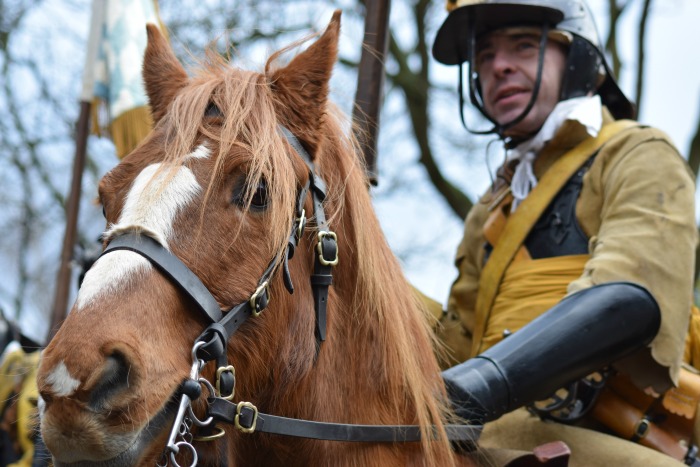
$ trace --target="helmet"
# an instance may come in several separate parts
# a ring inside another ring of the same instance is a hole
[[[561,100],[587,95],[590,91],[599,94],[602,101],[616,118],[635,118],[635,108],[619,88],[607,64],[590,10],[584,0],[447,0],[449,14],[438,31],[433,47],[433,55],[439,62],[449,65],[462,64],[471,60],[475,38],[486,32],[510,26],[535,26],[547,28],[548,36],[568,46],[568,55],[562,85]],[[483,114],[485,110],[475,101],[474,93],[478,91],[478,83],[472,83],[472,100]]]

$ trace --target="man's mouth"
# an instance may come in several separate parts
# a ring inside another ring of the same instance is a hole
[[[516,95],[523,94],[529,92],[525,88],[519,87],[509,87],[501,90],[497,93],[495,97],[494,102],[498,103],[511,97]]]

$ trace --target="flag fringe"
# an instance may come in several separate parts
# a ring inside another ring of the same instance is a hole
[[[133,150],[150,132],[153,127],[153,123],[149,107],[147,106],[141,106],[129,110],[121,114],[112,121],[109,128],[111,136],[117,152],[117,156],[121,159]]]

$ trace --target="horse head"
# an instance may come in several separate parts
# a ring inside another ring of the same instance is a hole
[[[157,29],[149,25],[143,73],[156,128],[147,139],[100,181],[99,194],[108,224],[103,236],[107,250],[87,273],[72,310],[42,356],[38,379],[42,403],[42,434],[57,466],[102,465],[151,465],[162,459],[186,381],[194,374],[214,381],[216,368],[201,367],[194,344],[214,319],[201,311],[198,296],[179,286],[164,269],[131,248],[112,248],[128,237],[166,251],[199,279],[213,299],[213,315],[229,316],[242,307],[256,315],[244,321],[228,342],[223,359],[235,369],[235,397],[270,413],[319,421],[374,424],[419,424],[428,435],[421,443],[364,445],[291,439],[262,433],[245,434],[228,427],[220,440],[192,442],[202,465],[222,465],[223,461],[263,464],[404,465],[412,459],[447,465],[454,462],[447,440],[432,441],[442,430],[444,392],[433,352],[429,327],[381,233],[367,190],[367,183],[351,137],[343,131],[344,120],[328,101],[329,79],[337,55],[340,14],[336,13],[322,36],[283,67],[272,66],[278,54],[273,55],[261,74],[231,68],[214,56],[190,79]],[[338,249],[324,260],[333,268],[333,284],[325,296],[312,285],[323,238],[331,238],[329,225]],[[206,401],[201,397],[194,401],[191,417],[205,418]],[[327,322],[319,324],[319,300],[327,310]],[[262,293],[270,304],[264,312],[256,297]],[[203,392],[217,391],[205,384]]]

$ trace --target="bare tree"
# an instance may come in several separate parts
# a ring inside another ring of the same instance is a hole
[[[3,265],[0,286],[0,304],[16,319],[33,315],[39,338],[42,332],[40,319],[49,309],[65,218],[65,203],[74,148],[73,137],[78,110],[77,100],[88,22],[89,0],[9,0],[0,2],[0,160],[0,180],[5,188],[0,194],[0,226],[5,234],[0,239],[0,261]],[[438,73],[429,49],[436,30],[445,15],[443,2],[427,0],[393,0],[385,105],[380,140],[380,188],[374,193],[378,202],[397,194],[401,200],[416,196],[416,181],[421,179],[421,190],[444,202],[444,217],[436,222],[457,226],[469,210],[478,190],[468,188],[474,184],[485,187],[488,179],[476,180],[469,164],[482,164],[486,148],[483,139],[470,138],[458,124],[456,85],[444,78],[457,70]],[[185,63],[192,64],[213,38],[221,51],[243,67],[261,66],[268,53],[301,38],[319,21],[320,12],[337,6],[344,10],[343,29],[348,47],[341,47],[341,64],[334,79],[342,84],[334,98],[350,114],[359,57],[363,4],[357,0],[292,0],[276,1],[242,0],[232,9],[230,2],[204,2],[185,0],[178,2],[161,2],[161,16],[169,29],[172,45]],[[110,141],[91,136],[88,146],[87,170],[84,177],[79,236],[84,246],[93,244],[104,225],[99,208],[92,205],[99,177],[117,163]],[[640,6],[637,67],[635,77],[637,102],[644,101],[645,35],[657,4],[647,0],[608,0],[609,27],[605,43],[616,75],[624,65],[618,52],[618,24],[635,3]],[[418,239],[415,231],[407,233],[412,243],[396,250],[402,258],[434,256],[436,248],[443,248],[448,268],[454,246],[436,240],[442,233],[433,229],[428,236]],[[688,155],[691,167],[697,172],[700,165],[700,121]],[[409,145],[415,153],[413,159],[401,153]],[[388,232],[390,238],[398,235],[395,230]],[[344,95],[342,88],[353,88]]]

